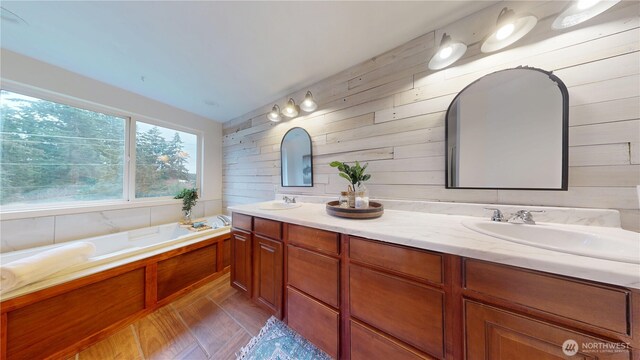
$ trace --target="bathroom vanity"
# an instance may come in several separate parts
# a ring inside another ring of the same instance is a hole
[[[283,211],[264,211],[256,204],[233,207],[231,281],[234,286],[334,358],[347,359],[559,359],[568,357],[563,353],[563,344],[570,339],[577,343],[579,351],[574,357],[580,359],[638,359],[640,344],[640,265],[578,256],[509,242],[471,231],[459,223],[469,217],[391,210],[380,219],[364,221],[337,219],[325,214],[323,205],[306,203],[299,208]],[[596,231],[613,234],[624,230],[598,227]]]

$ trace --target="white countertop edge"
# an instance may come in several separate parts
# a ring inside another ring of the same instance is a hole
[[[428,250],[440,252],[540,271],[631,288],[640,289],[640,265],[593,258],[554,251],[515,243],[478,233],[461,226],[460,221],[467,219],[478,219],[477,217],[437,214],[397,210],[385,210],[385,215],[378,219],[364,220],[351,220],[332,217],[325,212],[324,204],[313,204],[305,203],[302,207],[281,211],[259,210],[259,203],[229,207],[229,211],[330,231]],[[574,225],[563,225],[590,232],[628,237],[637,234],[617,228]],[[399,227],[422,227],[419,232],[404,229],[400,231],[380,231],[381,227]]]

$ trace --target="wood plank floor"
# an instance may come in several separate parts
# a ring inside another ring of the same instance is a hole
[[[70,359],[83,360],[91,359],[102,360],[114,359],[123,360],[153,359],[166,360],[180,359],[189,360],[212,359],[235,359],[235,354],[257,334],[270,315],[253,304],[229,285],[229,273],[220,278],[188,294],[161,308],[96,344],[75,355]]]

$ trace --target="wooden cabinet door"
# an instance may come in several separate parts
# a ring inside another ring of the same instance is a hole
[[[250,297],[251,293],[252,278],[251,269],[252,238],[251,233],[236,229],[233,229],[231,235],[231,285],[241,292]]]
[[[349,270],[350,310],[351,316],[419,350],[440,358],[444,357],[444,292],[428,286],[353,264],[351,264]]]
[[[509,360],[513,359],[526,360],[544,360],[577,359],[581,360],[594,359],[626,359],[630,359],[630,353],[624,344],[616,344],[555,325],[505,311],[470,301],[465,301],[465,314],[466,360]],[[564,352],[572,350],[578,351],[574,354]]]
[[[350,324],[351,335],[349,352],[352,360],[365,360],[382,359],[405,360],[433,360],[437,359],[424,354],[418,353],[395,340],[387,335],[351,319]]]
[[[274,240],[258,235],[254,235],[253,255],[254,286],[253,298],[260,305],[268,310],[277,318],[282,319],[283,289],[283,245],[280,241]]]
[[[287,289],[287,299],[288,325],[294,330],[336,360],[338,358],[340,342],[340,315],[338,311],[320,302],[293,288],[288,286]]]
[[[288,284],[321,301],[335,308],[339,308],[339,274],[340,260],[295,246],[288,245],[287,261],[288,279]]]

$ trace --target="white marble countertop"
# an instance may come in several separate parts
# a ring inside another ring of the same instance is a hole
[[[636,264],[605,260],[570,254],[524,245],[482,234],[462,226],[462,220],[484,220],[478,217],[429,213],[398,210],[386,210],[383,216],[377,219],[363,220],[343,219],[327,215],[324,204],[303,203],[300,207],[286,210],[261,210],[260,203],[229,207],[231,211],[265,218],[398,244],[520,267],[632,288],[640,290],[640,265]],[[552,224],[559,228],[590,233],[625,241],[636,242],[640,241],[640,234],[615,227],[587,226],[581,225]]]

